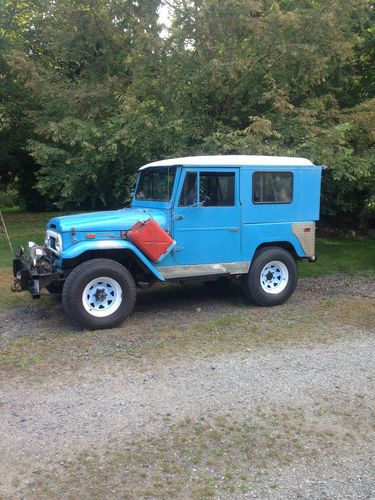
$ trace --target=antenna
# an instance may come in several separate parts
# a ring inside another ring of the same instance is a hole
[[[9,236],[5,223],[1,210],[0,212],[0,238],[2,235],[3,239],[3,240],[6,246],[10,246],[9,247],[13,255],[13,250]]]

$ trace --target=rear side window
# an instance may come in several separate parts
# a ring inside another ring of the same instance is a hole
[[[254,172],[253,177],[253,194],[252,192],[253,203],[258,204],[276,204],[291,203],[293,199],[293,172]]]
[[[202,206],[234,206],[235,204],[234,188],[235,184],[235,172],[201,172],[199,186],[200,193],[199,198]]]

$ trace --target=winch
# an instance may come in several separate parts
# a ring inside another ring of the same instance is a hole
[[[53,262],[53,257],[49,247],[38,245],[34,242],[30,241],[28,244],[28,249],[29,257],[25,256],[25,252],[23,247],[19,248],[16,258],[13,262],[13,267],[14,281],[11,290],[14,292],[20,292],[24,290],[29,290],[34,298],[39,298],[40,296],[41,280],[42,282],[42,286],[46,286],[51,282],[54,275]]]

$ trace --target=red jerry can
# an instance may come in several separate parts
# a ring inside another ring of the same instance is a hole
[[[166,231],[154,220],[152,219],[142,222],[138,222],[128,231],[127,236],[129,240],[133,243],[153,262],[159,262],[172,250],[176,243]]]

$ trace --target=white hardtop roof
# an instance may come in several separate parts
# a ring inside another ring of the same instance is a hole
[[[212,155],[210,156],[197,156],[185,157],[166,159],[149,163],[141,167],[140,170],[150,167],[173,166],[179,165],[188,166],[202,166],[206,167],[229,166],[286,166],[290,167],[295,166],[313,166],[313,163],[308,159],[296,157],[271,156],[251,155]]]

